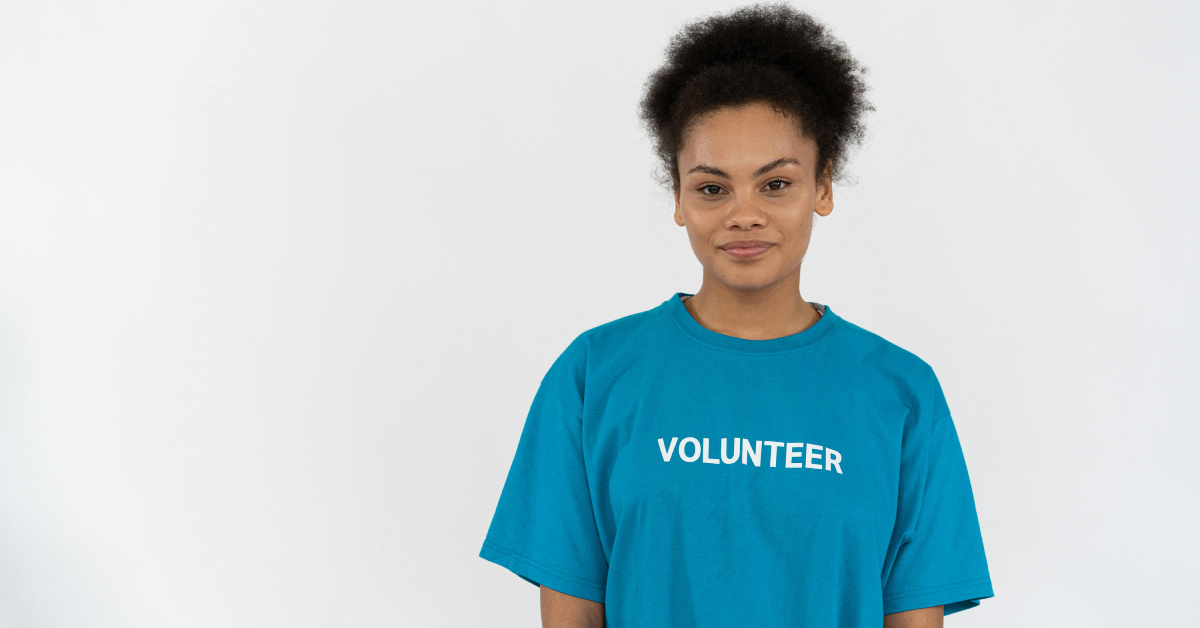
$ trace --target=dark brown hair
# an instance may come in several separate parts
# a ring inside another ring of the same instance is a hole
[[[868,71],[850,55],[845,45],[812,17],[785,4],[756,4],[687,24],[672,39],[666,51],[664,64],[647,78],[640,107],[640,119],[653,140],[664,171],[657,177],[660,183],[678,193],[680,182],[677,157],[690,127],[703,116],[721,107],[763,102],[795,119],[799,132],[815,141],[819,151],[814,175],[819,176],[827,163],[832,162],[834,178],[840,182],[848,147],[864,139],[864,113],[875,109],[865,98],[868,89],[862,77]]]

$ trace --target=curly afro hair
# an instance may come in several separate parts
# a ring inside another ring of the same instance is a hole
[[[687,24],[673,37],[667,49],[665,63],[646,80],[639,114],[665,170],[655,178],[678,194],[680,185],[677,155],[693,123],[718,108],[762,101],[794,119],[801,134],[815,141],[819,150],[814,176],[832,162],[833,178],[840,183],[848,148],[864,139],[864,113],[875,109],[865,98],[867,87],[862,77],[868,72],[850,54],[844,44],[810,16],[785,4],[756,4]]]

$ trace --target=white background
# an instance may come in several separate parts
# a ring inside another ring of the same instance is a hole
[[[699,287],[701,269],[651,172],[656,165],[635,114],[642,84],[682,22],[736,5],[708,2],[543,3],[208,2],[0,3],[0,625],[13,627],[310,626],[530,626],[538,623],[538,589],[477,556],[539,378],[575,334]],[[870,136],[849,166],[858,183],[835,188],[835,211],[817,224],[802,276],[802,295],[922,356],[943,383],[969,465],[996,597],[946,620],[953,626],[1171,626],[1197,623],[1200,405],[1200,256],[1196,174],[1200,169],[1200,6],[1193,2],[1039,2],[826,2],[806,4],[870,70]]]

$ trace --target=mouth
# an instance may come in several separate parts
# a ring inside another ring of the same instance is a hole
[[[756,243],[743,245],[720,247],[729,255],[737,259],[748,259],[757,257],[768,251],[773,245],[769,243]]]

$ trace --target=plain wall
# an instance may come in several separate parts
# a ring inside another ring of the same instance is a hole
[[[538,623],[538,589],[477,556],[538,381],[575,334],[700,286],[701,269],[652,174],[656,165],[635,113],[643,81],[682,22],[737,5],[708,2],[541,3],[137,2],[0,2],[0,625],[17,627],[364,626],[530,626]],[[870,70],[869,137],[849,165],[856,184],[836,187],[834,213],[818,220],[802,275],[802,295],[920,355],[934,367],[944,387],[968,462],[996,596],[946,621],[953,626],[1194,625],[1200,577],[1200,492],[1194,447],[1200,439],[1200,256],[1196,174],[1200,169],[1200,6],[1194,2],[943,2],[825,2],[798,4],[826,23]]]

